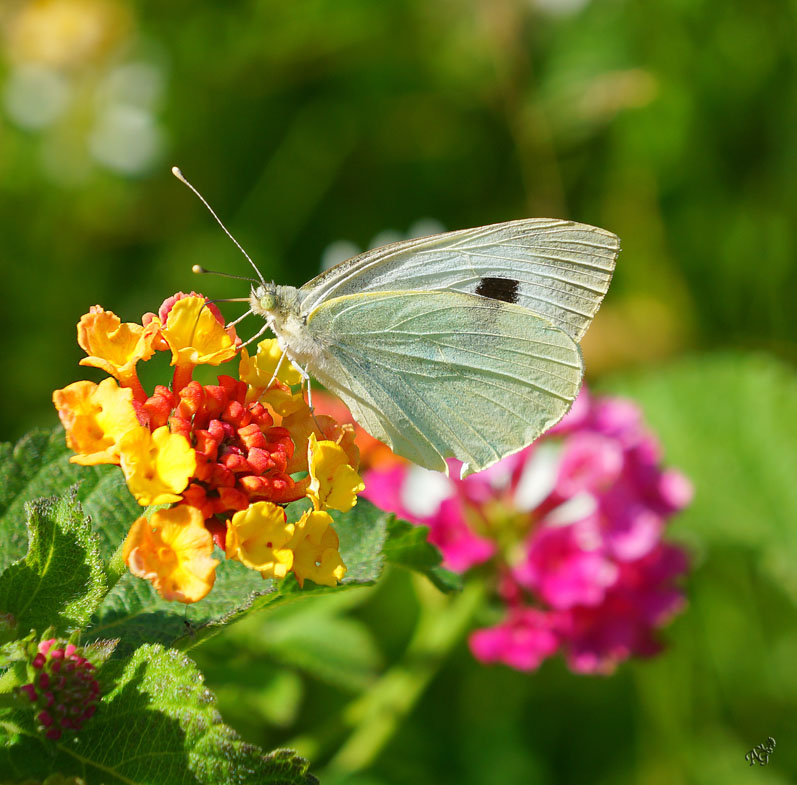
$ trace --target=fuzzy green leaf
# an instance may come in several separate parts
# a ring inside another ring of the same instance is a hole
[[[242,742],[235,732],[223,723],[215,707],[215,697],[206,687],[194,663],[183,654],[157,646],[142,646],[126,661],[112,661],[100,671],[103,682],[112,686],[104,696],[96,714],[77,735],[66,735],[57,742],[46,741],[30,727],[30,714],[20,711],[2,720],[10,744],[0,751],[0,770],[20,778],[43,777],[54,770],[83,777],[88,785],[200,785],[312,785],[318,781],[307,772],[308,763],[290,750],[278,750],[267,754],[255,746]],[[9,731],[12,719],[17,729]]]
[[[29,547],[26,557],[5,568],[0,578],[0,613],[12,613],[20,631],[35,629],[41,631],[52,625],[62,634],[84,627],[106,593],[106,574],[95,537],[73,489],[66,496],[34,500],[26,506]]]
[[[70,487],[77,485],[77,497],[83,505],[84,512],[92,519],[94,531],[98,534],[100,551],[107,560],[123,539],[132,522],[143,512],[127,489],[119,466],[81,466],[68,461],[74,453],[67,448],[63,429],[58,427],[50,431],[35,431],[22,438],[16,445],[0,444],[0,535],[4,545],[0,552],[0,570],[25,555],[27,548],[24,504],[33,498],[65,494]]]

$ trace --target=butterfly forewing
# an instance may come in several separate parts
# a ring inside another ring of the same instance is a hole
[[[322,350],[323,360],[309,365],[308,371],[345,401],[360,425],[403,456],[430,469],[445,470],[444,457],[455,457],[467,464],[466,472],[478,471],[526,446],[563,416],[577,394],[583,373],[579,348],[569,335],[525,308],[515,304],[457,292],[420,292],[396,291],[341,296],[323,302],[310,315],[305,329]]]
[[[451,290],[490,297],[517,304],[543,317],[579,342],[608,289],[619,247],[619,240],[614,234],[588,225],[552,219],[527,219],[405,241],[369,251],[340,264],[305,284],[300,290],[301,309],[306,315],[325,301],[347,295],[383,291],[426,291]]]

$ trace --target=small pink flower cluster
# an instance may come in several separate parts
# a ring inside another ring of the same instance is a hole
[[[18,688],[42,709],[35,716],[46,737],[55,740],[60,738],[63,730],[79,730],[95,713],[100,691],[98,682],[94,677],[95,668],[86,658],[80,655],[73,644],[55,648],[56,639],[49,639],[41,642],[31,664],[36,674],[32,683],[26,684]]]
[[[460,572],[489,561],[494,565],[496,592],[506,612],[498,625],[475,631],[470,638],[472,653],[483,662],[501,662],[521,670],[534,670],[545,659],[561,649],[573,671],[609,673],[621,661],[633,655],[652,655],[661,648],[653,632],[683,606],[683,595],[673,581],[688,569],[685,551],[660,540],[668,518],[688,504],[693,493],[689,481],[677,471],[660,468],[661,452],[655,437],[643,427],[640,410],[630,401],[614,398],[593,398],[584,390],[565,419],[533,445],[478,474],[459,480],[459,465],[450,461],[451,478],[403,464],[385,471],[371,471],[365,476],[366,496],[377,505],[430,528],[430,540],[440,548],[447,568]]]

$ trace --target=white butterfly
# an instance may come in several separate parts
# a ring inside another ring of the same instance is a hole
[[[251,289],[250,311],[263,317],[290,361],[341,398],[359,424],[402,456],[428,469],[447,471],[446,457],[454,457],[463,462],[462,476],[478,471],[527,446],[566,414],[577,394],[584,374],[579,342],[608,290],[620,244],[616,235],[592,226],[554,219],[527,219],[409,240],[374,249],[339,264],[298,288],[263,281]]]

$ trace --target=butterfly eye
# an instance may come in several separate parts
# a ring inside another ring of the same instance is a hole
[[[264,311],[272,311],[276,308],[277,300],[275,293],[267,291],[261,294],[258,299],[258,306]]]

